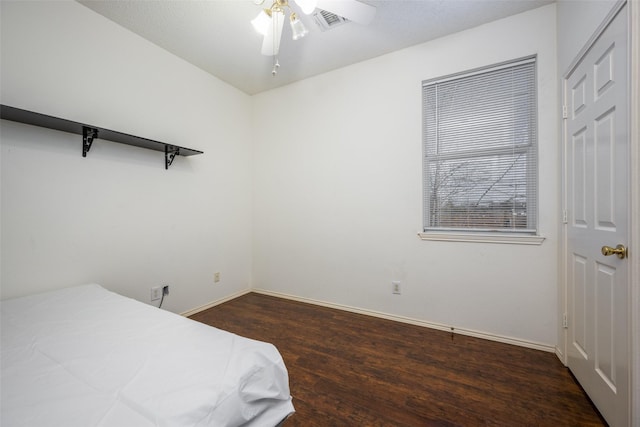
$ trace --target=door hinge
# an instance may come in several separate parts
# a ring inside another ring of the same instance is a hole
[[[567,224],[568,220],[568,214],[567,210],[563,210],[562,215],[562,220],[563,224]]]
[[[564,329],[567,329],[568,327],[568,318],[567,313],[564,313],[563,316],[563,321],[562,325]]]
[[[563,105],[562,108],[562,117],[563,119],[567,119],[568,117],[568,110],[566,105]]]

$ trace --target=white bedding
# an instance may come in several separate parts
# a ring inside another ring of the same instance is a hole
[[[293,412],[286,369],[280,354],[273,345],[244,338],[110,292],[95,283],[1,302],[1,425],[5,427],[24,426],[34,427],[41,426],[87,427],[98,426],[128,427],[163,426],[274,426]]]

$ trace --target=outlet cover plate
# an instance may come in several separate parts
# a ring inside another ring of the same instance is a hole
[[[401,293],[401,282],[399,281],[392,281],[392,293],[395,294],[400,295]]]

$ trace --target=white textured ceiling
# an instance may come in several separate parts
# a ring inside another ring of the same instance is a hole
[[[262,37],[255,32],[250,22],[262,8],[250,0],[77,0],[82,4],[122,26],[230,84],[248,94],[254,94],[433,39],[551,3],[551,0],[361,0],[378,8],[372,24],[364,26],[352,22],[321,32],[310,17],[299,14],[310,32],[306,37],[296,41],[291,40],[290,27],[285,26],[279,57],[280,68],[276,77],[272,76],[272,57],[261,55]]]

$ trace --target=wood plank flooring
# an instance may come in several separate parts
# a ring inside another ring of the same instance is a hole
[[[263,295],[251,293],[194,315],[192,319],[251,338],[273,343],[282,355],[289,372],[291,393],[296,413],[285,423],[286,427],[303,426],[601,426],[605,424],[575,380],[554,354],[430,329]]]

